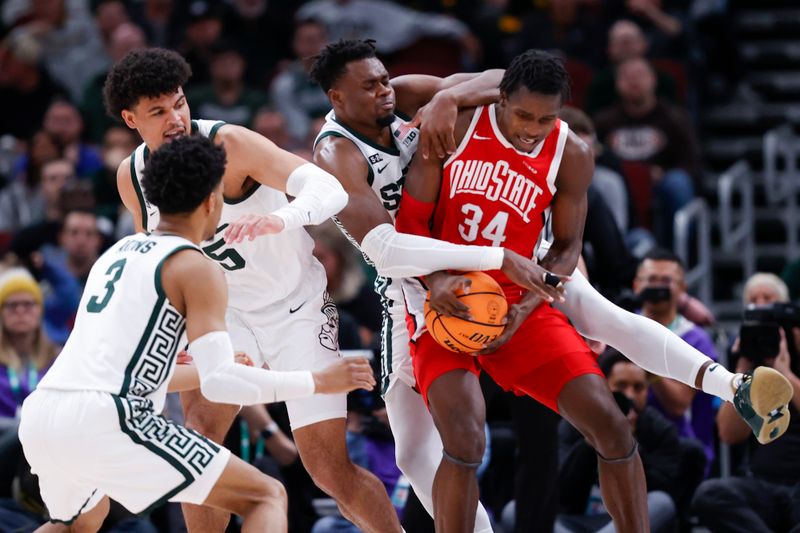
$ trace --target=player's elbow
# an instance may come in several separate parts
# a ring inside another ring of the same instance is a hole
[[[329,197],[329,204],[332,210],[336,213],[338,213],[344,209],[348,205],[349,199],[349,195],[339,183],[337,180],[338,189],[332,191]]]
[[[244,403],[236,387],[232,387],[233,384],[225,376],[225,369],[221,368],[205,376],[201,376],[200,385],[200,390],[203,396],[208,400],[214,403],[233,404],[240,405]]]
[[[376,226],[365,235],[360,244],[361,249],[373,264],[379,276],[393,277],[393,265],[391,259],[391,253],[392,247],[397,235],[395,228],[390,223],[384,223]]]

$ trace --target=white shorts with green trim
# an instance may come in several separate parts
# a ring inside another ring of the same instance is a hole
[[[290,302],[261,311],[244,311],[229,305],[226,316],[227,327],[235,351],[245,352],[253,361],[256,366],[265,366],[272,370],[284,371],[305,370],[321,370],[341,357],[338,345],[339,316],[335,304],[326,292],[321,292],[307,299]],[[337,418],[347,418],[346,394],[316,394],[304,398],[289,400],[286,404],[291,426],[293,430],[316,423]]]
[[[153,411],[149,401],[131,398],[127,399],[98,391],[66,391],[38,389],[27,398],[22,407],[19,435],[25,454],[34,474],[38,475],[41,494],[52,521],[70,524],[80,514],[90,511],[104,496],[108,496],[136,514],[148,511],[167,501],[203,504],[230,459],[230,452],[197,433],[166,419]]]

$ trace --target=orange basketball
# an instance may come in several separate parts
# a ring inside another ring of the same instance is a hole
[[[503,322],[508,310],[508,305],[502,288],[492,277],[482,272],[471,272],[462,274],[472,281],[469,292],[465,294],[460,291],[456,293],[458,298],[469,307],[473,320],[467,320],[452,316],[443,316],[429,307],[429,293],[426,299],[424,309],[426,327],[434,339],[442,346],[451,351],[468,354],[479,351],[503,332],[505,326]]]

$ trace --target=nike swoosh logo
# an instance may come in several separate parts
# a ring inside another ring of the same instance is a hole
[[[292,314],[296,312],[305,305],[306,302],[305,301],[302,303],[297,307],[293,309],[289,308],[289,313]]]
[[[719,366],[718,364],[714,364],[708,368],[708,371],[709,373],[714,371]]]
[[[491,137],[487,137],[481,136],[476,133],[476,134],[473,135],[473,138],[477,140],[491,140]]]
[[[379,169],[377,169],[377,173],[379,174],[383,172],[386,168],[388,165],[388,163]]]
[[[532,167],[528,164],[524,162],[523,161],[523,165],[530,171],[534,174],[538,174],[537,170]]]

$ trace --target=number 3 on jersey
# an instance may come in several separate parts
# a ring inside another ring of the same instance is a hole
[[[105,291],[100,299],[98,296],[92,296],[87,304],[87,312],[94,313],[100,313],[108,304],[115,291],[114,285],[120,278],[126,263],[126,259],[120,259],[111,265],[106,272],[106,276],[112,276],[105,286]]]
[[[467,242],[471,242],[475,241],[478,235],[480,224],[483,218],[483,212],[481,208],[474,204],[467,203],[462,206],[461,211],[466,217],[463,223],[458,226],[460,236]],[[499,247],[506,240],[505,231],[509,215],[503,211],[498,211],[494,217],[480,232],[481,237],[491,242],[492,246]]]

